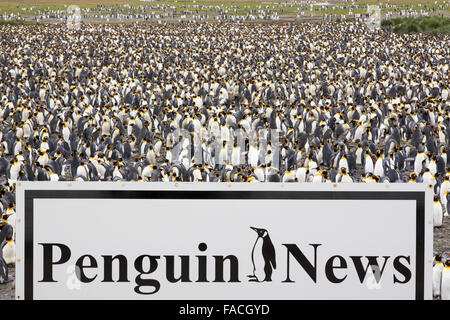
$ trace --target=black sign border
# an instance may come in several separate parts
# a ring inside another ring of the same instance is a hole
[[[25,251],[24,262],[24,300],[33,300],[33,245],[34,199],[41,199],[202,199],[206,200],[217,199],[244,199],[249,200],[254,199],[265,200],[284,199],[309,200],[416,200],[416,273],[415,300],[424,300],[425,242],[425,191],[415,191],[409,192],[397,191],[278,191],[216,190],[212,191],[202,190],[24,190],[25,206],[25,240],[24,247]]]

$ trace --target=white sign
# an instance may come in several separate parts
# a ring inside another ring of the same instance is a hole
[[[368,7],[367,12],[369,16],[367,20],[367,24],[368,28],[372,30],[379,29],[381,26],[381,10],[379,6],[377,5],[368,5]]]
[[[269,299],[431,299],[433,221],[432,216],[432,192],[421,184],[334,184],[262,183],[258,184],[194,183],[115,183],[19,182],[17,186],[17,244],[16,287],[17,299]]]

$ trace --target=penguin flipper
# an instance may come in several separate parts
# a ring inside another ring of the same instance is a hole
[[[8,277],[8,268],[6,262],[3,257],[0,257],[0,284],[4,284],[12,281],[12,279]]]
[[[268,282],[272,281],[271,277],[272,273],[272,268],[271,264],[267,263],[265,266],[264,270],[265,272],[265,277],[264,281],[267,282]]]

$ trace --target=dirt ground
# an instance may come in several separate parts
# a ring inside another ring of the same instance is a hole
[[[14,266],[9,266],[9,277],[13,279],[14,279],[14,281],[10,282],[6,284],[0,284],[0,300],[14,300],[15,298],[15,268]]]
[[[434,252],[437,253],[445,253],[450,254],[450,216],[446,217],[444,217],[443,224],[443,226],[439,228],[434,228]]]

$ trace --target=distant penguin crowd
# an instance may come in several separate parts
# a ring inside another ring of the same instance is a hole
[[[174,181],[209,182],[356,183],[424,183],[434,190],[433,218],[435,228],[448,223],[450,188],[449,35],[397,34],[381,30],[369,30],[363,23],[314,23],[242,24],[219,23],[175,24],[84,24],[80,30],[69,30],[62,24],[0,27],[0,161],[2,226],[11,225],[13,230],[3,227],[2,259],[7,262],[14,250],[15,206],[15,182],[20,181],[137,181],[141,182]]]

